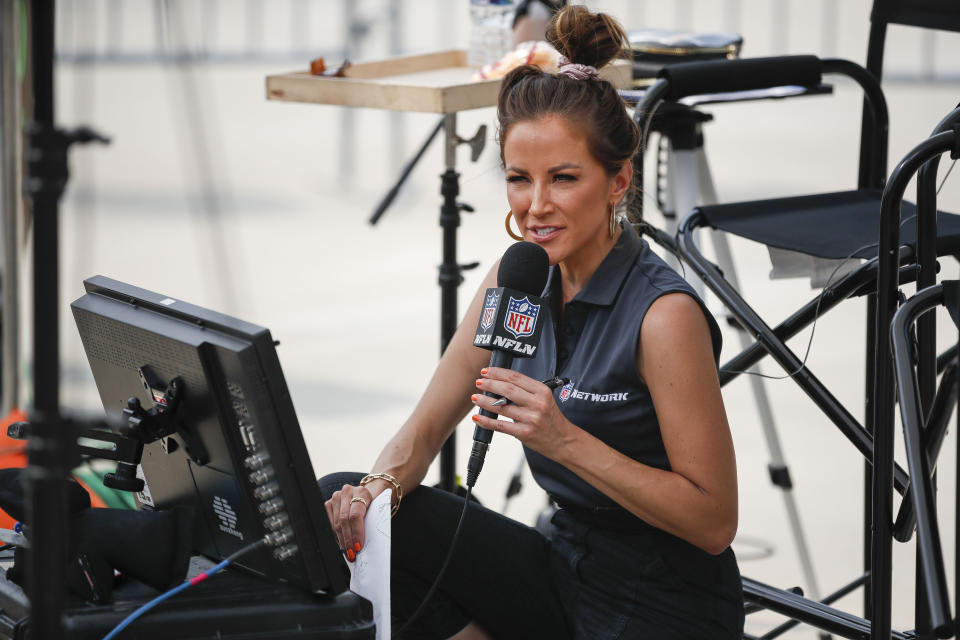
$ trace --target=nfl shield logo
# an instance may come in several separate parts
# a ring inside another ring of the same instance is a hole
[[[482,313],[481,324],[480,323],[481,330],[485,331],[491,327],[494,323],[497,309],[499,302],[499,295],[495,292],[487,296]]]
[[[517,338],[528,336],[533,334],[540,306],[541,305],[533,305],[526,296],[522,299],[518,300],[510,296],[506,317],[504,324],[505,329]]]
[[[559,398],[563,403],[568,400],[572,392],[574,386],[574,382],[570,381],[562,387],[560,391]]]

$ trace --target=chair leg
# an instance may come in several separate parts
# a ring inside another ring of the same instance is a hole
[[[858,588],[867,584],[869,579],[869,574],[864,574],[856,579],[825,597],[818,601],[824,605],[831,605],[835,602]],[[800,620],[796,619],[791,619],[786,622],[773,629],[759,637],[758,640],[772,640],[779,637],[800,624]],[[831,638],[829,634],[821,632],[820,638]]]
[[[768,609],[845,638],[860,639],[871,633],[871,623],[864,619],[834,608],[822,603],[810,600],[794,592],[776,588],[744,576],[742,580],[745,600],[758,604]],[[891,632],[885,637],[889,640],[908,640],[913,634]]]
[[[876,306],[877,298],[875,293],[867,295],[866,326],[866,345],[865,410],[864,417],[866,430],[872,438],[874,434],[875,363],[874,346],[876,339]],[[871,543],[873,512],[872,506],[873,492],[873,480],[872,459],[868,458],[864,460],[863,558],[865,574],[869,575],[872,567]],[[864,617],[870,621],[872,614],[872,580],[868,580],[864,587]]]

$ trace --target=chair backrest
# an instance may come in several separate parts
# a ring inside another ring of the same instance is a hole
[[[880,81],[882,74],[884,44],[887,24],[899,24],[930,29],[960,32],[960,2],[956,0],[875,0],[871,14],[871,27],[868,47],[866,68]]]
[[[890,23],[931,29],[960,32],[960,0],[874,0],[871,15],[871,26],[865,67],[875,77],[878,83],[882,80],[884,48],[887,27]],[[876,136],[874,123],[865,103],[862,117],[860,166],[862,173],[870,162],[874,149],[872,141]]]
[[[960,31],[960,4],[954,0],[875,0],[871,16],[871,22],[892,23],[934,29],[954,31]]]

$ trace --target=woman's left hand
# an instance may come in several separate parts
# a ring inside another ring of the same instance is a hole
[[[495,431],[499,431],[515,437],[528,447],[554,460],[558,452],[572,440],[576,427],[565,418],[557,406],[551,389],[541,382],[512,370],[494,367],[489,367],[482,370],[476,385],[481,392],[486,391],[508,398],[511,402],[501,406],[492,406],[496,399],[479,393],[470,398],[478,408],[496,413],[514,421],[498,420],[475,414],[472,418],[477,425]]]

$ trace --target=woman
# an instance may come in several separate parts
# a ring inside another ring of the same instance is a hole
[[[625,39],[621,27],[609,17],[574,5],[555,15],[547,39],[569,60],[555,76],[528,65],[505,76],[498,103],[499,138],[511,213],[524,239],[545,248],[552,266],[545,291],[551,305],[537,357],[517,363],[513,371],[487,367],[489,353],[471,345],[485,289],[495,285],[496,264],[487,276],[413,414],[383,450],[369,476],[338,474],[321,480],[329,517],[349,561],[362,551],[365,507],[385,488],[406,494],[394,517],[392,607],[398,626],[415,610],[444,560],[463,503],[456,497],[418,484],[454,426],[472,408],[488,409],[512,421],[473,416],[476,424],[520,439],[536,479],[558,505],[550,537],[472,504],[449,568],[426,609],[410,626],[409,638],[740,638],[744,611],[736,562],[729,547],[738,525],[735,457],[717,380],[719,329],[689,286],[650,251],[631,225],[618,223],[615,208],[628,192],[639,133],[612,86],[598,78],[597,69],[620,54]],[[538,381],[558,374],[571,382],[555,392]],[[512,403],[498,407],[477,389],[507,397]]]

